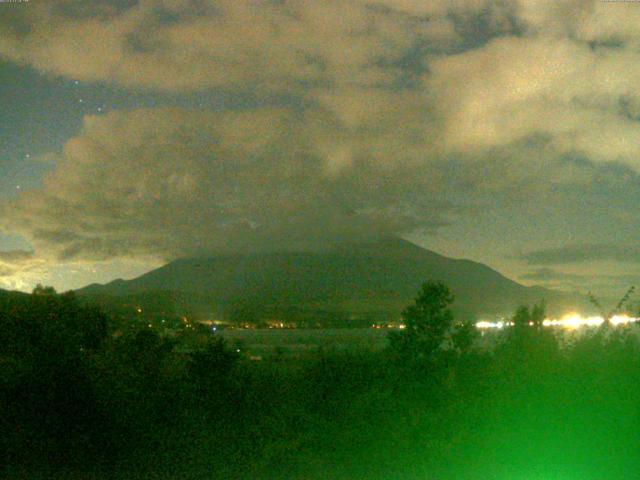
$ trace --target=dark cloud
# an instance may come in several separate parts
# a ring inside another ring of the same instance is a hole
[[[610,274],[601,271],[592,273],[579,273],[565,272],[550,268],[544,267],[520,276],[520,279],[534,282],[539,285],[571,291],[593,292],[597,292],[606,296],[608,301],[617,301],[622,294],[628,290],[630,286],[636,286],[640,285],[640,273],[628,273]]]
[[[598,261],[611,261],[625,263],[640,263],[640,246],[629,244],[622,245],[618,244],[575,244],[556,248],[544,249],[530,252],[521,257],[532,265],[558,265],[576,263],[582,263]]]
[[[531,272],[527,273],[520,276],[521,279],[543,282],[556,282],[579,283],[583,282],[588,279],[592,279],[594,277],[588,275],[568,273],[561,272],[550,268],[541,268]]]
[[[19,262],[23,261],[30,260],[34,257],[34,252],[30,251],[22,250],[0,251],[0,262]]]

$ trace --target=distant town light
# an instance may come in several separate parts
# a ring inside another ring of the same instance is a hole
[[[559,319],[546,319],[541,323],[545,327],[558,327],[570,329],[574,329],[585,326],[591,327],[603,325],[605,319],[600,316],[582,317],[579,313],[572,312],[563,316]],[[479,321],[474,325],[479,329],[501,329],[507,326],[514,326],[513,322],[509,322],[499,321],[495,322],[489,321]],[[625,315],[617,315],[610,318],[610,323],[615,326],[638,322],[638,318]],[[533,322],[529,322],[529,326],[533,326]]]

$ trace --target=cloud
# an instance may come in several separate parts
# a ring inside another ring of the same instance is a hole
[[[40,253],[47,252],[58,261],[78,259],[101,260],[117,257],[162,256],[168,258],[219,251],[240,251],[252,249],[313,248],[343,239],[362,239],[410,230],[417,225],[434,227],[443,223],[446,206],[437,197],[445,185],[429,184],[436,171],[424,163],[419,170],[417,160],[402,162],[415,151],[405,151],[403,141],[384,145],[384,151],[378,151],[376,135],[361,136],[345,127],[329,113],[318,110],[299,112],[283,109],[261,109],[249,111],[216,113],[175,109],[146,109],[87,117],[81,134],[68,141],[41,189],[23,192],[16,201],[3,205],[1,227],[22,233]],[[396,163],[385,162],[389,155],[396,158]]]
[[[298,89],[306,85],[375,85],[392,83],[397,75],[389,66],[401,60],[402,55],[418,39],[437,43],[455,34],[441,22],[407,15],[406,9],[379,10],[371,7],[377,3],[357,0],[312,2],[297,0],[288,2],[216,0],[194,2],[151,0],[129,4],[127,8],[118,8],[115,3],[101,2],[93,7],[74,0],[66,0],[54,4],[36,4],[27,9],[14,9],[0,31],[0,54],[11,60],[29,64],[40,70],[87,81],[102,81],[130,87],[142,87],[166,91],[198,90],[215,87],[230,88],[252,88],[261,90]]]
[[[160,256],[164,258],[213,252],[285,248],[314,248],[329,242],[436,228],[504,199],[515,206],[582,196],[600,189],[593,181],[614,164],[624,164],[630,172],[639,172],[640,64],[637,24],[640,9],[594,1],[480,0],[325,0],[321,1],[153,0],[119,2],[64,0],[57,2],[32,2],[28,7],[0,11],[0,56],[48,74],[156,93],[229,92],[254,95],[258,100],[281,94],[292,100],[289,108],[247,108],[243,111],[206,112],[171,108],[133,110],[86,117],[82,131],[67,141],[62,152],[48,155],[56,165],[40,189],[21,193],[17,200],[0,206],[0,228],[22,233],[48,261],[103,260],[118,257]],[[626,253],[595,245],[529,253],[524,259],[532,264],[623,258]],[[632,206],[616,214],[637,218]]]
[[[34,247],[38,258],[51,262],[102,261],[117,258],[171,258],[220,252],[322,248],[339,241],[355,241],[420,231],[432,232],[471,210],[483,210],[483,199],[505,194],[514,202],[523,202],[560,182],[586,182],[593,174],[590,163],[581,170],[573,164],[562,181],[563,164],[548,158],[544,167],[529,160],[538,150],[520,149],[522,165],[515,169],[511,153],[492,150],[490,154],[458,155],[457,159],[445,161],[427,110],[413,92],[402,95],[371,91],[366,102],[350,101],[351,96],[338,93],[319,97],[317,106],[300,110],[285,108],[261,108],[238,111],[211,112],[172,108],[114,111],[102,116],[86,116],[82,131],[66,143],[61,153],[52,157],[55,166],[44,179],[42,188],[23,191],[16,200],[0,205],[0,229],[22,234]]]
[[[32,251],[28,251],[19,249],[14,250],[0,251],[0,288],[21,289],[27,286],[24,280],[27,276],[36,276],[42,273],[42,268],[46,262],[45,262]]]
[[[574,273],[560,271],[550,268],[539,268],[534,271],[521,275],[520,279],[539,281],[545,283],[557,283],[575,286],[583,286],[607,284],[611,287],[617,286],[619,284],[628,285],[637,284],[640,279],[640,274],[607,274],[603,275]]]
[[[524,274],[520,276],[521,279],[539,281],[547,283],[557,281],[571,283],[582,282],[588,279],[592,279],[593,277],[582,274],[568,273],[562,272],[549,268],[540,268],[534,271]]]
[[[582,263],[598,261],[611,261],[623,263],[640,263],[640,247],[633,244],[622,245],[618,244],[574,244],[556,248],[544,249],[530,252],[521,257],[531,265],[556,265],[576,263]]]
[[[623,293],[627,291],[631,285],[640,285],[640,273],[609,273],[600,271],[596,273],[579,273],[559,271],[555,269],[545,267],[520,275],[520,279],[532,281],[538,284],[546,287],[562,289],[569,291],[598,292],[598,295],[604,295],[608,297],[607,302],[617,301]]]
[[[29,260],[33,258],[34,254],[32,251],[29,251],[17,249],[17,250],[4,251],[0,251],[0,262],[17,262]]]
[[[581,153],[595,161],[606,162],[616,161],[626,163],[638,170],[640,151],[634,139],[640,134],[640,124],[624,105],[637,102],[636,92],[640,89],[640,71],[636,71],[634,65],[640,65],[638,52],[629,50],[609,49],[595,50],[588,45],[565,38],[533,37],[507,37],[494,40],[483,48],[435,59],[430,64],[431,73],[428,79],[429,90],[437,92],[436,109],[443,123],[445,145],[457,152],[497,147],[536,138],[544,140],[545,146],[558,154]]]
[[[292,0],[285,2],[262,0],[239,2],[235,0],[165,0],[84,2],[77,0],[60,0],[54,4],[39,2],[24,8],[0,12],[0,57],[32,66],[41,71],[90,82],[103,82],[170,92],[196,91],[213,88],[287,92],[304,92],[309,89],[324,89],[362,87],[389,87],[401,82],[410,70],[423,68],[428,56],[466,50],[499,35],[512,34],[518,30],[516,11],[513,3],[505,0],[439,0],[426,2],[417,0]]]
[[[458,155],[521,144],[536,139],[550,155],[580,154],[599,162],[621,162],[639,169],[640,148],[635,140],[640,133],[640,56],[636,44],[640,36],[633,33],[638,10],[595,0],[523,1],[478,0],[425,2],[414,0],[343,0],[271,2],[147,0],[142,2],[98,2],[91,5],[75,0],[65,0],[54,4],[40,3],[3,12],[0,21],[0,56],[69,78],[165,92],[184,92],[214,89],[263,95],[278,94],[293,96],[303,105],[318,102],[342,118],[360,109],[364,115],[372,98],[386,102],[386,108],[407,107],[406,115],[414,115],[416,109],[405,101],[408,88],[422,108],[424,125],[415,132],[437,142],[444,153]]]

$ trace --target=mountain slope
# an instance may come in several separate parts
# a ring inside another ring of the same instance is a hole
[[[121,296],[156,291],[172,291],[183,306],[203,315],[233,317],[243,312],[252,315],[284,317],[305,311],[307,316],[319,312],[356,316],[397,318],[400,311],[412,301],[422,283],[428,279],[440,280],[450,286],[456,296],[455,311],[466,316],[510,314],[520,303],[530,303],[545,299],[552,308],[566,301],[562,294],[536,287],[529,288],[508,279],[485,265],[473,261],[448,258],[400,239],[389,239],[382,242],[346,245],[331,251],[316,253],[277,253],[225,256],[175,261],[130,281],[117,280],[106,285],[92,285],[78,291],[81,295],[106,295]]]

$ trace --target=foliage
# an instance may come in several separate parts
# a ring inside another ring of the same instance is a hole
[[[466,321],[462,322],[459,322],[451,334],[452,345],[456,352],[463,354],[467,354],[471,352],[476,341],[479,335],[478,329],[476,327],[474,322],[470,321]]]
[[[237,364],[240,359],[238,352],[229,348],[225,340],[221,337],[217,337],[207,343],[204,348],[191,354],[188,366],[188,373],[192,382],[196,385],[199,390],[201,395],[218,398],[230,390],[231,383]]]
[[[75,357],[83,352],[96,349],[107,336],[107,318],[101,311],[93,307],[81,306],[72,291],[59,295],[51,287],[45,288],[38,285],[31,296],[21,295],[11,295],[0,302],[0,320],[2,324],[0,331],[0,355],[5,354],[11,356],[53,356]]]
[[[522,328],[509,329],[505,343],[474,350],[470,324],[455,323],[448,310],[453,297],[439,284],[427,284],[403,316],[411,333],[399,339],[447,366],[415,375],[390,359],[389,352],[325,353],[296,361],[251,362],[214,335],[198,350],[186,350],[182,338],[165,339],[147,327],[115,337],[100,335],[101,314],[77,305],[73,296],[51,292],[14,296],[0,301],[1,334],[0,375],[0,478],[186,479],[215,478],[292,480],[417,478],[468,479],[555,478],[568,471],[576,478],[635,479],[640,452],[629,446],[638,445],[640,426],[636,403],[640,395],[640,344],[636,326],[604,330],[587,330],[559,344],[547,328],[537,328],[544,316],[544,306],[520,307],[513,317]],[[451,345],[466,355],[445,355]]]
[[[521,305],[516,311],[512,318],[512,322],[514,323],[515,330],[519,333],[531,327],[535,329],[539,329],[543,326],[543,322],[546,316],[546,306],[544,302],[540,302],[530,307],[526,305]]]
[[[546,307],[544,301],[531,306],[523,305],[517,308],[511,320],[513,326],[507,329],[504,335],[506,342],[500,345],[498,349],[503,358],[508,359],[509,364],[507,366],[511,373],[518,372],[517,368],[511,368],[533,364],[546,365],[560,360],[559,355],[559,344],[553,330],[543,328],[543,323],[546,316]]]
[[[462,321],[454,322],[454,317],[450,307],[454,300],[454,296],[446,285],[440,282],[429,281],[423,284],[419,293],[413,304],[407,307],[402,313],[404,329],[400,331],[390,332],[388,336],[389,340],[390,351],[398,358],[411,361],[423,361],[432,362],[438,359],[444,348],[449,353],[466,354],[470,353],[478,336],[478,332],[473,321]]]
[[[455,299],[447,286],[440,282],[429,281],[423,284],[414,303],[406,308],[402,313],[402,317],[405,328],[399,332],[392,332],[389,337],[392,351],[401,356],[416,359],[432,359],[435,354],[441,347],[453,325],[453,313],[449,307]]]

